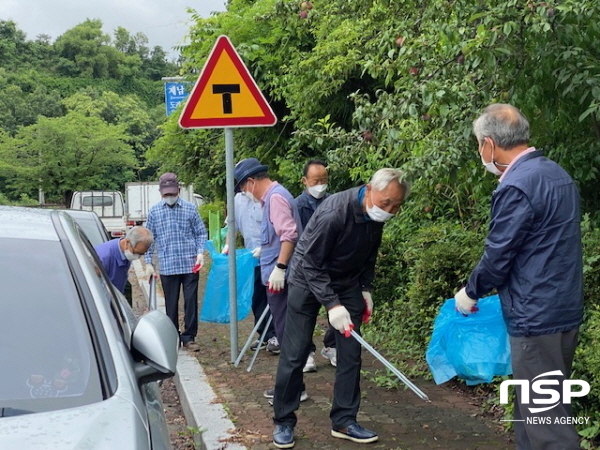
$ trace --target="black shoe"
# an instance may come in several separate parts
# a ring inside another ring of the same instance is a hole
[[[263,392],[263,396],[268,399],[270,399],[269,402],[272,406],[272,399],[274,398],[274,394],[275,390],[273,389],[268,389]],[[305,389],[301,394],[300,401],[302,402],[306,401],[309,397]]]
[[[182,346],[191,352],[196,352],[200,350],[200,346],[194,341],[190,341],[182,343]]]
[[[334,437],[349,440],[358,443],[369,443],[374,442],[378,440],[378,435],[371,431],[364,428],[357,423],[354,423],[346,427],[336,428],[331,430],[331,435]]]
[[[275,447],[284,449],[291,448],[295,445],[294,436],[294,430],[292,426],[284,425],[276,425],[273,434],[273,443]]]

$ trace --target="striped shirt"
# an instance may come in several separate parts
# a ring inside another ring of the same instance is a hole
[[[207,237],[206,227],[200,217],[197,208],[188,202],[179,198],[174,206],[170,207],[164,200],[153,206],[149,212],[146,227],[154,234],[154,243],[145,255],[145,263],[151,263],[155,248],[157,252],[160,274],[165,275],[186,274],[191,273],[198,254],[202,254]]]

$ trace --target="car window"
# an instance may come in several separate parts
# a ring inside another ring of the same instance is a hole
[[[0,365],[2,372],[0,387],[0,408],[11,408],[34,412],[62,409],[101,401],[103,397],[98,367],[81,301],[60,243],[56,241],[0,238],[0,312]]]
[[[101,195],[91,195],[89,196],[84,196],[82,199],[82,205],[87,207],[92,206],[113,206],[113,200],[111,196]]]
[[[92,244],[92,245],[96,246],[108,240],[107,236],[102,234],[102,230],[98,226],[97,222],[91,218],[76,218],[77,223],[81,226],[85,234]]]

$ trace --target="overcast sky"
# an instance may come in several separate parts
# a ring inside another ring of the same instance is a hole
[[[103,24],[103,30],[113,38],[115,29],[119,26],[126,28],[131,34],[142,32],[148,37],[150,48],[159,44],[168,54],[173,55],[172,47],[184,43],[183,39],[188,32],[190,16],[186,11],[187,6],[193,9],[202,17],[209,17],[211,12],[225,10],[226,0],[0,0],[0,20],[13,20],[21,30],[25,32],[28,40],[34,40],[40,34],[50,35],[53,41],[66,31],[88,19],[100,19]]]

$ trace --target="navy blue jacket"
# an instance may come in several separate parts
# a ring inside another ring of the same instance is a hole
[[[500,296],[503,314],[509,334],[513,336],[535,336],[567,331],[577,328],[583,321],[583,282],[579,195],[578,190],[570,176],[556,163],[543,156],[540,151],[534,151],[518,159],[493,194],[490,227],[483,256],[471,275],[466,287],[467,294],[472,298],[480,298],[496,287]]]
[[[296,198],[296,205],[302,224],[303,228],[305,228],[313,214],[317,208],[322,202],[326,198],[331,194],[327,193],[320,199],[317,199],[308,193],[306,189]]]

